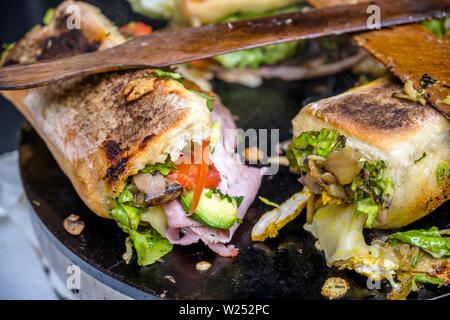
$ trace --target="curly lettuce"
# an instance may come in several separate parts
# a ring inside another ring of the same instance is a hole
[[[351,189],[353,193],[353,201],[355,205],[355,211],[366,214],[367,215],[366,226],[371,227],[380,210],[384,210],[387,206],[386,197],[392,194],[392,187],[390,179],[384,177],[384,171],[385,165],[384,161],[378,161],[373,163],[363,160],[361,163],[362,169],[351,185]],[[339,150],[345,147],[346,137],[333,130],[324,128],[320,132],[314,131],[308,131],[304,132],[299,136],[293,139],[287,150],[286,155],[292,169],[296,171],[308,172],[308,168],[304,166],[304,159],[311,155],[315,155],[327,158],[331,152]]]
[[[262,65],[272,65],[278,63],[291,57],[295,54],[304,41],[294,41],[291,42],[276,44],[260,48],[249,49],[222,55],[215,57],[214,60],[226,68],[245,68],[249,67],[255,69]],[[236,13],[220,21],[221,22],[230,22],[248,19],[252,19],[272,15],[294,12],[299,11],[300,7],[295,6],[286,8],[273,10],[262,13]]]
[[[351,189],[353,193],[353,200],[355,204],[355,210],[362,213],[367,214],[366,226],[371,228],[374,220],[380,210],[384,210],[386,207],[386,202],[383,196],[388,196],[392,194],[392,186],[389,178],[384,178],[384,171],[385,165],[384,161],[377,161],[376,163],[372,164],[367,161],[362,161],[362,165],[363,169],[356,179],[352,182]]]
[[[115,208],[109,211],[109,213],[123,231],[129,235],[137,254],[139,266],[145,266],[153,264],[163,256],[172,251],[173,245],[166,239],[161,236],[156,230],[149,226],[142,226],[140,223],[140,217],[143,211],[143,209],[130,205],[134,198],[130,190],[129,191],[126,186],[117,199],[114,200]]]
[[[224,67],[227,68],[247,68],[249,67],[255,69],[263,65],[274,65],[293,56],[297,51],[299,43],[297,40],[293,42],[289,42],[271,45],[265,47],[249,49],[218,56],[213,59]]]
[[[320,132],[316,131],[308,131],[304,132],[299,136],[293,139],[293,141],[289,146],[286,153],[291,168],[297,171],[302,171],[307,172],[307,168],[303,167],[302,160],[310,155],[316,155],[326,157],[333,151],[338,150],[345,147],[346,138],[335,130],[323,128]]]

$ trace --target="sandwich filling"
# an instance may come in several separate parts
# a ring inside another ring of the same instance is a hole
[[[307,131],[294,138],[287,151],[287,156],[291,169],[301,174],[300,182],[306,187],[310,194],[307,203],[307,222],[303,228],[312,233],[317,239],[316,247],[324,252],[327,264],[342,269],[354,270],[374,281],[389,280],[392,290],[388,295],[388,299],[405,299],[411,291],[417,291],[420,284],[448,285],[450,281],[449,245],[448,230],[440,231],[434,227],[428,230],[412,230],[374,238],[370,245],[366,243],[363,232],[365,226],[370,228],[374,220],[378,219],[382,224],[393,199],[394,189],[389,178],[385,174],[386,165],[383,160],[369,161],[357,150],[346,147],[346,137],[333,130],[324,128],[320,131]]]
[[[213,123],[209,140],[188,143],[178,158],[173,162],[169,154],[164,162],[147,165],[135,175],[128,177],[120,194],[113,200],[113,209],[109,212],[111,217],[115,219],[120,228],[129,235],[126,241],[128,254],[123,255],[127,262],[130,258],[131,247],[135,247],[139,265],[144,266],[152,264],[171,251],[174,244],[188,245],[202,240],[207,246],[221,256],[232,257],[236,256],[239,250],[229,243],[235,231],[244,218],[246,212],[255,197],[261,181],[260,170],[242,165],[234,151],[237,143],[225,135],[227,130],[236,128],[230,112],[217,101],[211,114]],[[199,93],[208,100],[209,96]]]
[[[314,214],[317,209],[328,204],[337,205],[353,203],[356,211],[367,215],[366,226],[371,227],[376,217],[382,221],[391,202],[393,190],[390,179],[384,175],[385,164],[383,160],[369,161],[358,151],[346,146],[346,137],[331,129],[323,129],[319,132],[315,131],[308,131],[293,139],[292,144],[288,147],[287,156],[291,168],[301,174],[300,182],[308,188],[311,193],[307,207],[307,219],[310,224]]]

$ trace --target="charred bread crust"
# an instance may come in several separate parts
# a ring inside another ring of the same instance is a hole
[[[48,26],[36,26],[26,34],[26,36],[17,43],[13,49],[7,52],[0,62],[2,67],[17,64],[32,63],[38,61],[65,57],[82,53],[86,53],[111,47],[123,43],[125,40],[111,21],[101,14],[99,9],[87,3],[78,1],[65,1],[55,9],[55,12],[52,20]],[[74,6],[79,9],[80,17],[80,29],[74,28],[69,28],[67,22],[71,16],[71,12],[70,8]]]
[[[326,128],[334,129],[347,136],[347,145],[362,152],[369,161],[384,160],[387,167],[385,173],[391,180],[394,190],[391,206],[388,210],[386,223],[382,225],[376,220],[373,227],[384,228],[394,228],[406,225],[423,217],[448,200],[450,193],[450,179],[445,179],[442,185],[438,187],[437,172],[439,164],[443,161],[450,159],[450,123],[446,118],[429,105],[423,106],[418,103],[393,98],[391,94],[402,89],[402,85],[391,78],[383,78],[365,86],[354,89],[340,95],[313,103],[303,108],[293,121],[294,136],[298,136],[301,132]],[[425,154],[423,159],[416,161]]]
[[[186,89],[182,84],[174,80],[157,80],[152,91],[134,101],[128,101],[123,92],[130,80],[141,78],[151,70],[117,72],[84,77],[45,87],[27,90],[2,92],[5,97],[12,101],[32,125],[44,141],[63,171],[69,178],[78,194],[90,209],[98,215],[109,219],[108,211],[112,208],[111,199],[115,197],[122,191],[125,180],[149,164],[164,162],[169,154],[174,161],[180,154],[187,141],[193,140],[199,142],[209,136],[211,123],[210,113],[204,99]],[[44,50],[41,44],[52,38],[55,44],[68,38],[64,25],[58,22],[69,4],[78,4],[83,10],[82,32],[71,33],[75,43],[97,43],[96,48],[101,49],[122,43],[120,36],[109,38],[115,30],[111,23],[103,24],[106,20],[96,8],[81,2],[68,1],[58,7],[52,23],[45,27],[36,27],[22,39],[14,49],[5,56],[2,62],[15,61],[26,63],[38,60]],[[55,50],[49,58],[56,58],[69,54],[81,53],[78,49],[88,52],[92,47],[83,45],[72,52]]]

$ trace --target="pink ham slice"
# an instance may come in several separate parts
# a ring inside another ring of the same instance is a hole
[[[245,196],[238,210],[238,214],[239,218],[243,219],[249,207],[253,202],[257,194],[261,183],[262,177],[260,169],[252,168],[239,163],[238,156],[232,157],[231,154],[234,149],[237,141],[231,137],[227,131],[228,129],[237,129],[230,111],[226,108],[217,99],[212,115],[212,120],[221,119],[221,139],[217,142],[214,153],[210,155],[215,166],[220,173],[221,177],[221,182],[218,188],[224,193],[234,196]],[[174,200],[163,206],[168,220],[168,228],[166,232],[167,239],[173,244],[188,245],[202,240],[208,247],[219,255],[226,257],[235,257],[240,250],[233,245],[229,244],[239,224],[237,223],[231,228],[226,230],[209,228],[187,217],[185,212],[178,200]]]

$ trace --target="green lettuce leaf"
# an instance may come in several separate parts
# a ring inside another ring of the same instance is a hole
[[[365,225],[370,228],[379,211],[386,206],[385,201],[382,196],[386,196],[391,195],[393,191],[390,179],[384,177],[384,171],[385,165],[384,161],[377,161],[373,164],[367,161],[362,161],[362,165],[363,169],[356,179],[352,182],[351,189],[353,192],[353,200],[355,204],[355,210],[359,212],[367,214],[368,218]]]
[[[155,69],[150,75],[158,78],[167,79],[171,79],[179,81],[179,82],[183,82],[184,78],[183,77],[180,73],[173,72],[169,70]]]
[[[152,165],[148,165],[141,171],[147,173],[152,173],[158,171],[163,175],[168,175],[171,171],[175,171],[178,169],[170,159],[170,157],[168,157],[165,163],[159,163]]]
[[[320,132],[314,131],[308,131],[304,132],[299,136],[293,139],[293,141],[289,146],[287,150],[286,155],[289,161],[291,168],[298,171],[302,170],[306,172],[308,168],[304,168],[301,163],[302,159],[314,154],[319,156],[326,157],[333,151],[343,148],[345,145],[346,138],[334,130],[324,128]]]
[[[434,258],[450,257],[450,238],[442,236],[439,231],[437,227],[433,227],[428,230],[423,229],[417,230],[411,230],[403,232],[398,232],[390,236],[389,241],[396,240],[418,247],[431,254]]]
[[[118,202],[122,204],[128,202],[130,202],[134,200],[134,196],[132,192],[126,187],[125,187],[121,193],[118,198]]]
[[[305,42],[303,41],[295,41],[291,42],[276,44],[260,48],[256,48],[244,50],[223,55],[218,56],[213,59],[226,68],[245,68],[249,67],[253,68],[257,68],[262,65],[272,65],[292,57],[296,53],[298,48]],[[294,6],[286,8],[273,10],[262,13],[236,13],[220,21],[221,22],[230,22],[248,19],[252,19],[272,15],[301,11],[301,7]]]
[[[440,187],[443,183],[445,178],[450,178],[450,172],[449,167],[448,160],[444,160],[446,161],[443,161],[439,164],[437,174],[438,184]]]
[[[425,21],[421,23],[435,34],[440,37],[443,38],[449,35],[450,31],[448,25],[450,25],[450,17],[448,17],[444,19],[438,19],[429,21]]]
[[[230,53],[214,57],[214,60],[224,67],[229,68],[245,68],[249,67],[255,69],[263,65],[273,65],[278,63],[291,57],[295,54],[300,43],[299,41],[292,41],[294,42],[289,42],[271,45],[265,47],[249,49]]]
[[[140,221],[140,214],[142,213],[142,209],[132,206],[121,203],[117,200],[115,200],[116,207],[110,211],[110,215],[116,220],[128,228],[135,230],[138,228]]]
[[[188,90],[195,94],[206,99],[208,109],[211,111],[213,110],[215,101],[215,98],[208,95],[202,92],[195,91],[193,90]]]
[[[368,217],[366,221],[366,226],[371,227],[373,223],[373,222],[377,215],[379,211],[379,207],[378,204],[374,203],[371,198],[366,198],[356,202],[355,206],[355,210],[362,213],[367,214]]]
[[[166,239],[159,235],[159,233],[151,227],[141,227],[137,230],[133,230],[125,226],[118,222],[119,227],[121,227],[123,231],[129,234],[133,243],[133,245],[137,253],[138,259],[138,264],[141,266],[145,266],[153,264],[165,255],[171,252],[174,246]]]
[[[158,232],[149,226],[144,227],[139,225],[140,223],[140,216],[142,212],[142,209],[132,206],[124,204],[124,202],[132,201],[129,197],[129,193],[132,193],[126,187],[114,202],[116,207],[109,212],[122,230],[130,236],[138,256],[138,264],[141,266],[146,266],[152,264],[172,250],[173,246],[168,240],[160,236]]]

